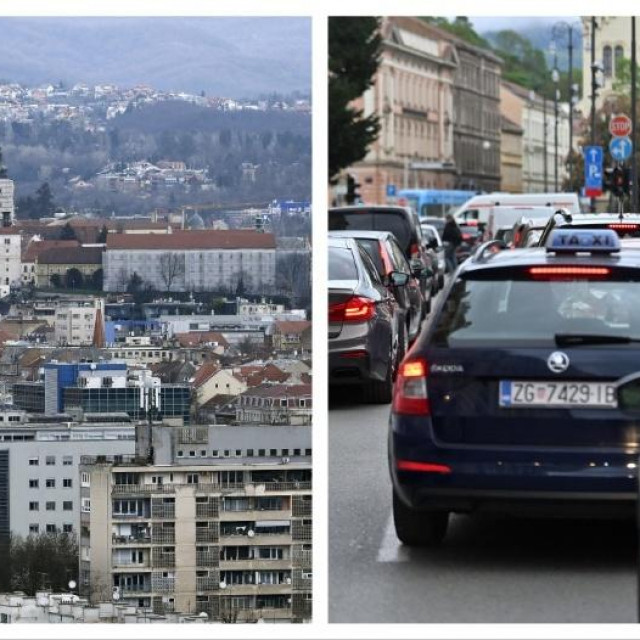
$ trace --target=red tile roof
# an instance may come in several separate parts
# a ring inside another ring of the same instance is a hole
[[[77,246],[75,247],[69,247],[48,249],[40,253],[37,259],[38,264],[85,264],[102,265],[102,253],[103,251],[101,247],[85,247]]]
[[[50,249],[58,249],[76,247],[80,246],[76,240],[44,240],[40,241],[31,241],[22,255],[22,262],[34,262],[41,253]]]
[[[304,320],[306,321],[276,321],[275,324],[276,328],[283,334],[291,334],[302,333],[311,327],[312,322]]]
[[[213,362],[204,362],[197,371],[193,379],[191,384],[196,388],[198,388],[213,376],[220,368],[218,364]]]
[[[208,331],[193,331],[195,332],[179,333],[175,335],[176,338],[181,347],[191,347],[200,345],[204,345],[208,343],[216,342],[222,347],[227,348],[229,344],[222,334],[218,332]]]
[[[282,384],[267,384],[249,389],[240,395],[251,397],[276,398],[311,397],[311,384],[290,385]]]
[[[273,234],[259,232],[251,230],[181,230],[168,234],[109,234],[107,238],[107,250],[165,250],[214,249],[275,249],[275,239]]]

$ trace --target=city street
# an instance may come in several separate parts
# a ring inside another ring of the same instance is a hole
[[[631,623],[636,621],[636,539],[633,522],[510,519],[493,516],[454,516],[445,543],[437,550],[408,550],[395,537],[391,511],[391,487],[387,464],[387,425],[389,406],[365,405],[356,391],[342,389],[330,396],[330,472],[329,589],[331,622],[530,623],[538,622],[573,623]]]

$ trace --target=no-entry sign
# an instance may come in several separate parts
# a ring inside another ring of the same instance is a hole
[[[626,137],[630,135],[632,130],[632,123],[630,118],[626,114],[621,114],[612,117],[609,123],[609,131],[612,136],[617,137]]]

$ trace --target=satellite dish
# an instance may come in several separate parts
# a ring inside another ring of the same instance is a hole
[[[226,589],[226,583],[224,580],[220,582],[220,589]]]
[[[118,601],[120,598],[120,593],[116,591],[117,592],[114,592],[112,597],[114,601]]]
[[[209,616],[208,615],[205,611],[202,611],[199,615],[199,617],[204,619],[208,619]]]
[[[255,533],[252,529],[249,529],[247,532],[247,536],[250,537],[254,537]]]
[[[68,584],[69,589],[72,590],[76,588],[77,584],[74,580],[70,580]]]

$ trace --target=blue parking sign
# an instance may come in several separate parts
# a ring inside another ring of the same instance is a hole
[[[387,197],[395,197],[396,195],[396,185],[394,184],[387,184],[386,189],[386,193]]]
[[[603,150],[601,146],[588,146],[583,148],[585,175],[585,193],[587,197],[595,197],[602,194],[603,171]]]

